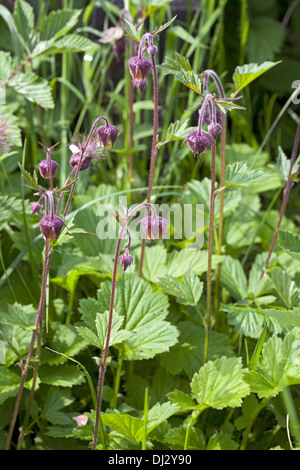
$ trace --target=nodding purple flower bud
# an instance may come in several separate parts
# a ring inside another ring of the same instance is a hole
[[[92,158],[87,156],[83,156],[80,167],[80,171],[84,171],[85,170],[89,167],[92,160]],[[70,163],[72,167],[77,167],[79,163],[81,155],[81,153],[75,153],[77,154],[73,154],[70,159]]]
[[[148,46],[147,51],[150,56],[155,56],[155,55],[157,52],[157,47],[152,44],[153,45]]]
[[[161,217],[151,215],[153,216],[148,216],[143,218],[141,222],[142,222],[143,232],[144,238],[149,239],[158,239],[162,238],[166,230],[167,226],[167,220]]]
[[[222,130],[222,126],[219,123],[215,122],[217,123],[212,123],[208,125],[208,132],[216,139],[219,134],[220,134]]]
[[[203,115],[203,123],[209,125],[211,122],[211,115],[210,110],[207,106],[206,108]],[[216,121],[217,123],[221,125],[222,121],[222,113],[220,109],[216,106],[215,105]]]
[[[41,175],[44,179],[50,179],[50,177],[51,173],[53,178],[54,177],[58,169],[58,165],[56,161],[52,160],[48,161],[49,160],[42,160],[38,165],[39,171]],[[51,162],[51,166],[50,164]]]
[[[112,148],[117,138],[120,131],[117,127],[110,125],[102,125],[104,126],[100,126],[97,130],[97,133],[101,147],[105,149],[109,149]]]
[[[39,225],[43,238],[48,240],[49,239],[56,240],[58,239],[62,229],[63,228],[65,224],[63,220],[58,216],[54,215],[53,217],[49,216],[43,216],[40,221]]]
[[[33,203],[31,206],[32,210],[32,215],[33,215],[40,211],[42,207],[38,202],[37,203]]]
[[[119,261],[123,267],[124,271],[133,263],[134,259],[127,251],[124,251],[126,252],[119,256]]]
[[[138,88],[141,93],[145,89],[147,85],[147,78],[152,67],[152,63],[150,59],[144,57],[134,56],[127,62],[134,85]]]
[[[207,132],[203,131],[199,133],[197,129],[194,131],[190,132],[184,140],[183,143],[187,141],[189,146],[191,150],[194,154],[196,156],[203,153],[207,150],[212,146],[212,139],[211,135]]]

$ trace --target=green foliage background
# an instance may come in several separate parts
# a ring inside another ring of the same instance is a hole
[[[204,249],[190,250],[191,240],[177,240],[171,229],[171,239],[146,246],[143,279],[137,277],[140,242],[134,241],[135,264],[125,273],[119,268],[110,361],[105,380],[102,420],[106,430],[108,449],[262,449],[299,447],[299,371],[297,353],[300,339],[299,186],[294,185],[264,284],[256,287],[276,227],[300,106],[291,100],[293,82],[300,79],[300,3],[288,1],[207,0],[188,2],[181,12],[176,1],[135,0],[123,2],[62,0],[28,1],[19,0],[0,4],[0,81],[6,84],[0,91],[1,118],[10,121],[10,147],[0,153],[0,331],[2,363],[0,367],[0,448],[4,446],[20,378],[20,366],[26,357],[39,299],[43,244],[38,228],[38,216],[31,216],[31,203],[37,199],[20,173],[19,163],[32,175],[44,153],[39,141],[47,147],[59,142],[52,155],[61,168],[54,182],[60,188],[69,172],[70,145],[78,133],[88,132],[95,119],[103,114],[122,132],[113,149],[81,175],[74,198],[71,236],[66,235],[56,247],[51,262],[39,379],[23,449],[88,449],[92,439],[98,370],[97,361],[105,340],[115,240],[101,240],[94,236],[99,219],[96,210],[99,203],[113,204],[118,210],[119,196],[127,196],[128,205],[146,200],[152,132],[152,80],[143,94],[134,93],[134,171],[132,183],[127,176],[130,150],[129,119],[129,72],[125,65],[132,52],[127,38],[124,56],[117,61],[111,43],[102,42],[108,28],[117,26],[123,5],[137,21],[140,8],[146,17],[143,31],[152,31],[177,16],[174,22],[159,34],[158,46],[159,106],[159,146],[153,193],[157,203],[204,204]],[[256,66],[251,70],[258,77],[242,89],[238,104],[246,109],[229,111],[227,149],[224,240],[222,254],[213,256],[213,268],[221,261],[222,323],[212,331],[209,363],[203,364],[204,331],[203,324],[206,303],[207,237],[210,178],[210,159],[207,153],[196,160],[182,140],[197,123],[197,113],[191,107],[201,102],[194,86],[187,86],[173,74],[165,72],[178,53],[188,61],[196,76],[207,68],[213,69],[220,75],[228,97],[245,74],[238,76],[237,66],[279,62],[260,75]],[[26,410],[31,378],[29,374],[17,422],[20,426]],[[74,417],[84,414],[90,418],[85,426],[77,426]],[[24,63],[18,74],[12,73]]]

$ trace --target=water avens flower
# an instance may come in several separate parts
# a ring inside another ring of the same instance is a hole
[[[143,233],[145,239],[157,239],[162,238],[166,230],[167,226],[167,220],[162,217],[152,215],[150,216],[144,217],[141,222],[142,223]]]
[[[130,58],[127,63],[134,84],[138,89],[141,93],[147,86],[148,78],[149,73],[152,68],[152,63],[150,59],[143,57],[135,56]]]
[[[56,240],[58,239],[62,229],[63,228],[65,224],[63,220],[58,216],[54,215],[53,217],[45,215],[41,219],[39,225],[42,235],[45,240],[50,240],[48,239]]]
[[[194,155],[197,156],[203,153],[210,148],[211,148],[212,144],[212,138],[211,136],[208,132],[202,131],[199,133],[198,129],[194,131],[190,132],[184,140],[183,143],[186,141]]]
[[[222,132],[222,126],[217,122],[213,123],[212,121],[208,126],[208,132],[216,139],[218,135]]]
[[[119,261],[122,266],[123,266],[123,270],[126,271],[127,268],[133,263],[134,259],[129,253],[125,251],[122,255],[119,256]]]
[[[101,126],[97,129],[96,133],[98,136],[100,144],[101,147],[105,149],[111,149],[116,141],[119,133],[120,133],[120,130],[116,127],[112,125],[108,124],[104,124],[106,125]]]
[[[41,176],[45,179],[49,179],[54,177],[59,167],[56,161],[52,160],[43,160],[38,164],[38,168]]]
[[[36,214],[36,213],[40,212],[40,211],[42,207],[37,201],[36,203],[32,203],[31,207],[32,211],[32,215]]]

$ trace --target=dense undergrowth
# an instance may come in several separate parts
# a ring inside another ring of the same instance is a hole
[[[188,2],[182,12],[175,1],[131,0],[120,7],[114,2],[65,0],[44,2],[19,0],[0,4],[0,341],[0,449],[74,449],[171,450],[297,449],[300,445],[299,412],[300,303],[299,156],[300,2],[207,0]],[[139,236],[135,209],[142,212],[143,242]],[[132,69],[131,57],[139,58],[137,69]],[[166,211],[156,216],[155,208]]]

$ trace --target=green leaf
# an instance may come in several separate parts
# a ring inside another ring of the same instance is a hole
[[[0,51],[0,82],[5,82],[5,80],[9,77],[12,72],[12,60],[11,56],[9,52]]]
[[[85,380],[83,373],[75,366],[62,364],[63,365],[55,365],[51,366],[45,365],[41,366],[39,370],[39,375],[41,382],[50,385],[54,386],[69,387],[76,385],[82,384]]]
[[[195,324],[189,321],[186,321],[176,324],[180,334],[178,343],[172,347],[170,351],[161,355],[160,360],[161,363],[169,373],[175,375],[183,372],[189,376],[192,376],[203,364],[203,355],[205,339],[205,332],[203,327],[199,326],[195,326]],[[221,333],[212,330],[210,340],[209,359],[214,359],[223,355],[230,356],[232,355],[232,351],[229,337]]]
[[[235,425],[238,430],[245,429],[253,420],[253,415],[258,407],[259,403],[255,395],[251,394],[245,398],[242,405],[242,416],[239,416],[235,421]]]
[[[200,95],[202,91],[202,82],[198,75],[193,71],[188,59],[175,52],[175,59],[165,57],[165,61],[160,67],[164,74],[171,74],[179,81]]]
[[[116,344],[121,343],[131,337],[133,334],[132,332],[125,329],[120,329],[124,321],[124,317],[119,315],[115,311],[113,314],[109,345],[110,346]],[[107,311],[102,314],[97,313],[95,323],[97,331],[100,344],[100,349],[104,349],[105,347],[108,328],[109,316],[109,311]]]
[[[227,256],[222,264],[221,277],[221,283],[236,300],[241,300],[247,297],[247,279],[242,266],[238,259],[232,258],[231,256]]]
[[[66,391],[53,388],[50,388],[49,392],[48,392],[44,406],[41,413],[42,417],[51,423],[64,426],[69,424],[70,419],[65,412],[59,411],[74,402],[75,398],[70,396]]]
[[[191,411],[195,409],[197,409],[198,406],[189,394],[185,393],[180,390],[176,390],[171,392],[167,395],[169,399],[180,407],[180,411],[186,412],[187,411]]]
[[[182,281],[172,276],[165,276],[164,278],[160,278],[159,284],[166,293],[176,296],[176,300],[180,303],[187,305],[196,305],[201,297],[203,290],[203,284],[195,274],[194,272],[190,270],[184,274]]]
[[[225,187],[243,187],[247,186],[251,183],[255,183],[271,177],[271,175],[265,173],[258,169],[249,170],[248,165],[246,161],[239,161],[232,164],[226,166],[225,181]]]
[[[54,39],[56,40],[63,36],[71,30],[75,26],[78,21],[79,16],[82,10],[63,9],[65,10],[52,11],[48,16],[43,18],[40,28],[41,33],[40,38],[41,41],[46,41],[50,39]]]
[[[97,348],[101,349],[101,344],[99,339],[97,335],[89,328],[88,327],[76,326],[76,329],[82,338],[90,344],[97,347]]]
[[[242,66],[237,66],[233,75],[233,79],[236,90],[236,93],[240,92],[244,88],[261,75],[269,70],[273,67],[282,61],[273,62],[267,61],[259,65],[255,63],[246,64]]]
[[[32,176],[28,171],[24,169],[21,163],[19,162],[18,164],[21,172],[22,178],[23,178],[26,185],[27,186],[31,189],[36,190],[34,191],[39,191],[38,179],[35,169]]]
[[[43,53],[48,55],[68,52],[73,53],[87,51],[96,46],[92,41],[85,37],[77,34],[68,34],[54,42],[53,46],[49,47],[46,47]],[[46,46],[49,46],[49,43],[46,43]]]
[[[285,34],[285,29],[281,23],[273,18],[272,18],[270,14],[262,16],[258,15],[252,18],[251,25],[249,31],[245,48],[250,62],[261,62],[265,60],[273,60],[278,52],[279,53],[283,44]]]
[[[178,335],[176,327],[164,320],[168,313],[168,297],[164,294],[160,292],[154,292],[151,286],[148,282],[144,281],[134,274],[129,274],[125,273],[120,277],[116,287],[115,296],[114,309],[118,314],[125,319],[123,328],[129,332],[134,333],[118,346],[125,359],[141,359],[153,357],[157,354],[166,351],[176,343]],[[89,327],[97,334],[94,330],[93,321],[93,315],[95,320],[97,312],[102,313],[109,311],[111,291],[111,282],[107,281],[102,283],[100,290],[98,292],[98,301],[96,302],[91,299],[81,301],[80,310],[83,315],[83,320],[87,321]]]
[[[158,148],[172,141],[181,140],[185,139],[185,137],[195,128],[191,127],[187,127],[188,125],[189,119],[183,121],[179,120],[175,121],[175,122],[170,124],[167,130],[166,135],[166,140],[162,142],[158,142],[157,147]]]
[[[274,335],[265,343],[257,367],[256,371],[250,371],[246,373],[245,378],[249,384],[252,391],[258,394],[259,398],[269,398],[275,396],[287,386],[300,383],[299,355],[300,335],[300,328],[296,327],[288,333],[283,339]]]
[[[300,260],[300,235],[297,234],[292,232],[280,229],[278,231],[278,242],[281,248],[293,258],[297,259],[295,260]]]
[[[299,290],[295,283],[285,271],[279,267],[276,267],[269,270],[268,272],[274,284],[275,289],[283,303],[288,308],[299,305]]]
[[[33,8],[29,3],[23,0],[17,0],[15,6],[13,16],[15,27],[22,43],[27,52],[29,53],[32,51],[38,40],[34,25],[35,21]]]
[[[54,109],[54,103],[52,95],[52,90],[46,80],[37,76],[36,74],[29,72],[25,73],[19,73],[17,74],[9,80],[8,85],[13,88],[16,92],[21,94],[30,101],[38,104],[42,107],[46,109]]]
[[[113,429],[134,443],[140,443],[143,439],[145,428],[144,419],[133,417],[127,414],[115,413],[106,413],[101,415],[103,424]],[[148,411],[146,431],[146,436],[158,426],[178,411],[179,407],[175,404],[168,402],[161,404],[157,403]]]
[[[123,19],[125,27],[125,34],[128,38],[133,40],[137,42],[140,42],[142,37],[142,32],[143,24],[141,24],[137,29],[134,24],[129,21],[124,17],[123,18]]]
[[[211,407],[217,409],[222,409],[226,407],[241,407],[242,399],[250,393],[250,388],[244,379],[244,371],[242,368],[242,363],[240,358],[229,358],[223,357],[214,361],[209,361],[200,369],[198,373],[194,374],[191,384],[191,389],[194,397],[202,409]]]
[[[12,305],[8,305],[8,310],[4,311],[0,308],[0,323],[11,325],[16,325],[26,330],[31,330],[35,329],[35,325],[36,309],[31,305],[26,306],[16,303]]]
[[[174,21],[176,19],[177,15],[175,15],[171,20],[157,27],[155,27],[154,31],[152,33],[156,35],[157,34],[168,28]],[[173,0],[169,0],[168,2],[164,2],[164,4],[169,3]]]
[[[22,214],[23,212],[23,204],[22,200],[17,198],[13,196],[6,196],[2,195],[4,196],[0,196],[0,205],[1,209],[0,214],[0,227],[9,222],[18,215]],[[26,202],[26,213],[28,209],[28,213],[29,211],[29,205],[27,200]]]

